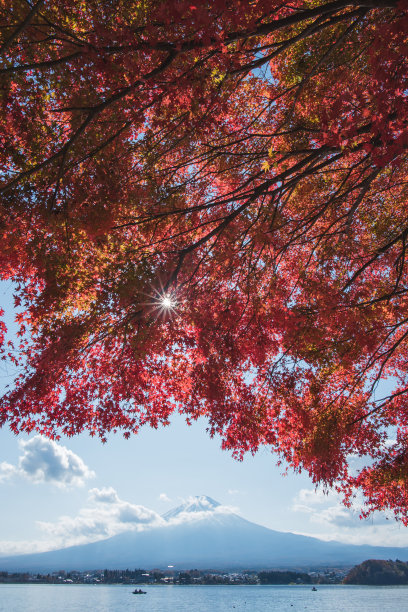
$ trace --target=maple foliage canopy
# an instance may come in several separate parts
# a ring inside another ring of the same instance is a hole
[[[110,430],[122,430],[126,438],[144,424],[167,424],[171,413],[178,410],[189,420],[206,416],[210,434],[221,434],[223,446],[239,457],[265,444],[296,470],[306,469],[316,481],[343,490],[346,504],[356,490],[364,495],[366,512],[388,508],[408,523],[408,210],[407,193],[408,99],[408,1],[387,0],[235,0],[150,0],[0,0],[0,67],[1,277],[16,283],[18,343],[9,343],[2,323],[3,358],[19,367],[15,384],[1,400],[0,421],[16,432],[37,430],[49,436],[72,435],[86,430],[103,438]],[[386,378],[392,380],[393,392],[380,392]]]

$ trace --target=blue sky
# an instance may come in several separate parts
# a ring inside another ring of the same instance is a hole
[[[321,490],[315,491],[310,479],[304,474],[282,476],[283,468],[275,467],[276,460],[265,447],[254,457],[248,456],[241,462],[235,461],[227,452],[220,450],[220,439],[209,439],[204,420],[187,427],[182,417],[175,416],[171,426],[157,430],[145,429],[128,441],[117,435],[111,435],[105,445],[85,435],[60,440],[58,444],[36,435],[15,437],[7,428],[0,429],[0,487],[2,503],[0,507],[0,555],[41,550],[100,539],[128,529],[140,529],[157,523],[159,515],[195,495],[208,495],[248,519],[273,529],[307,534],[326,539],[335,539],[349,542],[408,546],[408,530],[397,524],[388,516],[378,515],[368,521],[359,521],[357,512],[344,509],[335,494],[324,495]],[[0,286],[0,305],[10,313],[11,285],[3,282]],[[10,372],[2,370],[0,382],[3,386],[10,381]]]

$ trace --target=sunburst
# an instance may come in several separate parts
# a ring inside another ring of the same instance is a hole
[[[157,313],[156,316],[166,319],[175,315],[179,306],[180,306],[179,302],[174,291],[165,290],[163,287],[159,290],[155,289],[154,294],[152,301],[148,303],[153,309]]]
[[[174,310],[176,306],[176,301],[172,298],[173,297],[166,294],[161,297],[160,301],[161,307],[162,308],[166,310]]]

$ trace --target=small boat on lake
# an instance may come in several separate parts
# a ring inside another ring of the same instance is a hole
[[[134,589],[136,590],[132,591],[132,594],[146,594],[146,592],[140,589]]]

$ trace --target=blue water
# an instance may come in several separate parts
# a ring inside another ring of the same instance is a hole
[[[306,586],[146,586],[147,595],[132,595],[132,586],[84,585],[0,585],[0,612],[227,612],[305,612],[408,612],[408,587],[317,586],[317,593]]]

